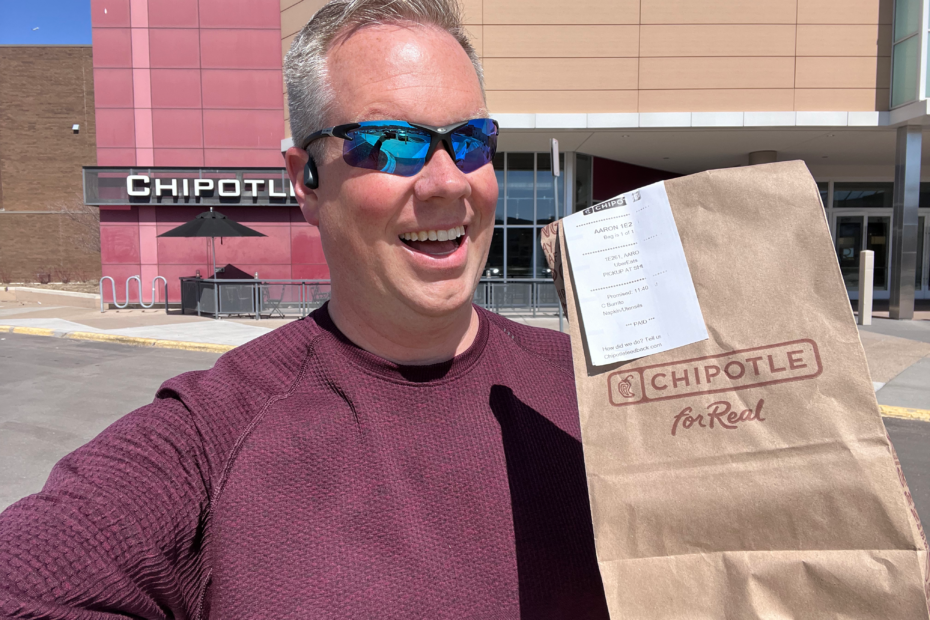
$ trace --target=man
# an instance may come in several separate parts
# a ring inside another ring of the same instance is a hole
[[[165,383],[153,403],[126,416],[55,467],[43,492],[20,501],[0,516],[0,616],[35,618],[608,618],[595,556],[568,342],[563,334],[517,325],[470,304],[490,245],[498,186],[490,162],[496,146],[496,126],[487,117],[479,65],[450,0],[337,0],[323,8],[295,39],[286,66],[294,147],[285,157],[304,216],[319,229],[332,276],[332,300],[316,313],[224,355],[210,371],[185,374]]]

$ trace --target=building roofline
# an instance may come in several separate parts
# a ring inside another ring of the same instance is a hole
[[[65,47],[88,48],[93,48],[92,44],[0,44],[0,48],[5,48],[46,47],[65,48]]]

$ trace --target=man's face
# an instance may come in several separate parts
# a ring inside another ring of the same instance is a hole
[[[326,154],[318,164],[320,186],[302,206],[307,220],[320,226],[323,247],[340,302],[388,313],[442,316],[467,308],[484,264],[492,236],[498,188],[491,164],[468,174],[460,172],[446,151],[439,147],[420,172],[410,178],[348,166],[342,159],[343,140],[325,137]],[[478,79],[468,57],[451,35],[433,27],[388,25],[367,27],[336,43],[329,54],[328,67],[336,104],[328,116],[332,125],[369,120],[398,120],[440,126],[487,115]],[[412,234],[457,230],[465,233],[457,239],[442,241],[411,241]]]

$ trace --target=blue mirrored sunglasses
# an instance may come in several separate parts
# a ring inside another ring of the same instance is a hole
[[[440,127],[393,120],[370,121],[340,125],[314,132],[303,140],[301,147],[304,151],[311,142],[324,137],[336,137],[344,140],[343,159],[350,166],[408,177],[418,173],[440,145],[447,151],[462,172],[470,173],[492,161],[497,149],[498,123],[491,119],[474,119]]]

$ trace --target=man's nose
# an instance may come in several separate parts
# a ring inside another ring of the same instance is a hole
[[[471,192],[471,187],[466,176],[457,166],[447,150],[441,144],[426,163],[415,185],[415,193],[418,200],[426,201],[438,198],[446,200],[455,200],[469,196]]]

